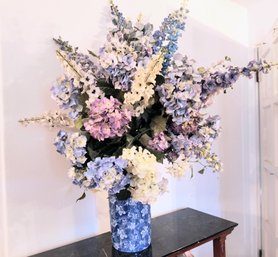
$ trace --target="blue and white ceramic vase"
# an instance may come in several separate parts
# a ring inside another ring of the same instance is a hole
[[[126,200],[118,200],[115,196],[111,195],[109,197],[110,217],[111,231],[112,241],[113,247],[117,250],[122,252],[133,253],[139,252],[144,250],[150,246],[151,240],[151,220],[150,205],[135,201],[130,198]]]

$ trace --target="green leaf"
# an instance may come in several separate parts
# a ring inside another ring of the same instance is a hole
[[[197,172],[200,174],[204,174],[205,170],[206,169],[202,169]]]
[[[123,148],[126,144],[126,137],[117,137],[119,138],[109,139],[102,141],[96,148],[93,140],[90,144],[91,147],[92,145],[92,149],[98,152],[98,154],[100,157],[107,156],[117,155],[121,154]]]
[[[141,127],[142,129],[143,122],[141,118],[139,117],[132,117],[132,121],[131,132],[132,136],[136,136],[138,133],[138,131]]]
[[[114,86],[112,85],[107,82],[106,81],[106,80],[101,79],[97,81],[97,86],[100,87],[108,87],[112,88]]]
[[[131,197],[131,193],[128,189],[124,189],[122,190],[118,193],[116,195],[117,199],[120,200],[126,200]]]
[[[75,122],[75,128],[79,130],[83,127],[83,122],[81,117],[79,117]]]
[[[131,145],[132,147],[132,143],[134,142],[134,137],[129,134],[128,133],[126,137],[127,143],[127,147],[128,149]]]
[[[82,93],[84,94],[80,94],[78,97],[78,100],[79,104],[83,106],[83,107],[86,106],[86,102],[89,98],[88,94],[86,93]]]
[[[150,126],[152,130],[153,130],[155,134],[156,133],[162,132],[166,130],[166,127],[167,119],[161,116],[156,116],[156,117],[152,119]]]
[[[115,89],[113,85],[108,83],[107,82],[103,80],[99,80],[97,83],[97,86],[104,92],[105,96],[109,98],[111,96],[112,96],[117,99],[121,102],[125,101],[124,100],[124,92],[118,89]]]
[[[200,74],[204,74],[206,71],[207,70],[203,67],[199,67],[197,70]]]
[[[163,152],[159,152],[155,150],[147,148],[148,151],[152,153],[152,154],[156,156],[157,162],[162,163],[163,163],[163,158],[164,160],[165,154]]]
[[[117,26],[118,24],[117,20],[116,19],[112,19],[112,21],[113,25]]]
[[[98,158],[99,153],[98,152],[93,150],[90,146],[87,146],[88,153],[91,159],[92,160],[94,160],[97,156]]]
[[[99,57],[95,54],[95,53],[90,50],[88,50],[88,53],[93,56],[97,58]]]
[[[99,141],[90,136],[88,139],[87,146],[91,148],[93,150],[98,151],[102,146],[103,148],[103,141]]]
[[[150,139],[151,141],[151,138],[146,134],[143,134],[140,139],[139,141],[141,141],[139,142],[145,146],[147,146]]]
[[[86,197],[86,193],[85,192],[75,201],[77,202],[84,199]]]
[[[123,146],[116,148],[112,155],[116,157],[120,157],[118,156],[122,155],[122,152],[125,147],[126,146]]]
[[[159,86],[165,83],[165,78],[161,75],[157,75],[156,78],[156,85]]]
[[[73,48],[69,43],[68,41],[61,40],[63,39],[60,37],[57,39],[58,38],[53,38],[54,42],[60,46],[60,49],[62,49],[67,52],[76,53],[76,52],[78,49],[77,47]]]

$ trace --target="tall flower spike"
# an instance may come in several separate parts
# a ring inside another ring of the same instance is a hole
[[[181,3],[181,7],[185,9],[187,9],[187,8],[189,1],[190,0],[182,0]]]
[[[130,92],[127,92],[124,96],[124,104],[127,109],[132,110],[132,115],[138,117],[144,112],[145,108],[147,108],[152,102],[153,97],[155,92],[154,89],[155,81],[156,77],[159,73],[162,67],[163,59],[163,52],[153,56],[148,63],[145,68],[138,68],[136,73],[134,79]]]
[[[71,118],[66,114],[61,113],[58,111],[52,113],[50,112],[36,117],[26,118],[19,120],[19,124],[20,123],[25,126],[27,126],[31,124],[38,124],[45,125],[51,127],[68,127],[73,128],[74,126],[74,124]]]
[[[258,72],[267,73],[272,66],[276,66],[261,60],[257,61],[255,60],[249,62],[247,66],[241,68],[232,66],[223,67],[221,70],[217,71],[217,70],[212,73],[206,74],[201,83],[201,89],[202,87],[201,96],[201,100],[204,104],[201,106],[205,108],[212,103],[212,98],[217,94],[222,91],[226,92],[227,89],[232,87],[239,78],[240,76],[244,76],[248,78],[252,78],[255,73]]]
[[[98,74],[97,71],[98,67],[97,66],[98,61],[93,58],[98,58],[98,56],[91,51],[89,49],[88,51],[90,55],[81,53],[78,51],[78,47],[74,47],[70,45],[68,41],[64,41],[60,36],[58,39],[53,38],[54,42],[59,46],[59,50],[56,51],[57,56],[59,60],[61,60],[63,64],[72,75],[73,73],[73,77],[77,78],[78,80],[81,79],[83,74],[89,75],[95,77],[101,76],[101,74]]]
[[[184,0],[179,10],[177,10],[172,13],[166,18],[164,20],[161,25],[159,30],[155,31],[153,36],[155,41],[153,48],[154,54],[161,50],[161,48],[165,48],[167,50],[164,56],[165,58],[163,65],[162,72],[164,74],[169,66],[172,58],[175,52],[177,51],[178,47],[177,42],[178,44],[178,39],[182,34],[183,29],[184,31],[185,25],[185,20],[187,16],[188,11],[187,6],[188,1]]]
[[[120,30],[120,31],[125,27],[126,27],[127,22],[125,18],[121,12],[119,10],[117,5],[115,5],[113,0],[110,1],[111,12],[112,16],[113,16],[112,21],[115,26],[117,26],[118,30]]]

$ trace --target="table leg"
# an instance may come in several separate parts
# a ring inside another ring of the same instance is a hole
[[[222,236],[213,240],[213,245],[214,257],[226,257],[225,248],[225,244],[226,236]]]

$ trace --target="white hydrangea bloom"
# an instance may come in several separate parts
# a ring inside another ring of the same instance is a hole
[[[128,165],[127,170],[131,177],[130,189],[132,196],[135,200],[150,204],[154,202],[160,194],[164,193],[167,189],[168,180],[162,177],[157,169],[156,157],[147,150],[140,147],[138,149],[134,146],[129,149],[123,149],[123,153],[121,157],[128,161]]]
[[[182,177],[186,174],[184,173],[191,168],[191,165],[188,161],[184,155],[185,154],[180,154],[180,156],[172,163],[168,163],[165,165],[168,172],[168,173],[174,177]]]
[[[100,181],[99,184],[99,188],[97,188],[101,191],[102,189],[103,191],[112,188],[115,183],[115,181],[120,181],[122,179],[122,175],[117,172],[115,168],[112,168],[108,170]]]
[[[69,145],[67,145],[65,151],[65,153],[66,159],[67,157],[70,161],[74,162],[75,160],[74,151],[73,153],[73,148]]]
[[[101,56],[102,58],[99,59],[100,65],[105,69],[111,66],[114,66],[119,63],[122,63],[125,56],[128,54],[132,55],[133,60],[137,60],[137,54],[135,50],[127,44],[127,42],[121,39],[122,35],[116,33],[112,35],[108,35],[108,42],[106,42],[103,48],[104,50]],[[133,62],[132,65],[128,66],[131,70],[133,68],[136,66],[136,62]]]
[[[85,149],[84,149],[87,143],[87,139],[84,135],[80,135],[78,132],[74,132],[76,133],[73,133],[69,136],[68,141],[69,143],[65,145],[65,156],[73,163],[78,163],[82,164],[86,162],[87,158],[85,156]],[[75,152],[78,148],[79,152]]]
[[[91,107],[92,102],[93,102],[97,99],[102,98],[104,97],[104,93],[103,92],[100,88],[95,86],[95,85],[92,84],[87,90],[86,92],[88,96],[88,100],[84,103],[86,103],[86,106],[89,110]]]
[[[77,137],[75,141],[77,146],[80,147],[85,147],[87,143],[87,138],[85,136],[81,135]]]
[[[75,132],[70,135],[69,140],[70,144],[74,147],[85,147],[87,142],[87,140],[86,136],[82,135],[81,136],[79,132]]]
[[[68,177],[73,180],[74,179],[76,174],[75,169],[76,168],[72,167],[68,170]]]

